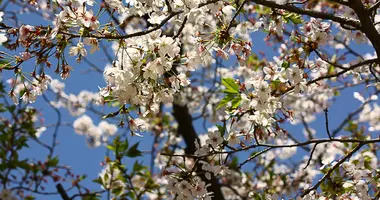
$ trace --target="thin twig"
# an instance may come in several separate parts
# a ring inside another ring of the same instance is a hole
[[[250,161],[262,154],[272,149],[272,147],[269,147],[253,155],[246,160],[240,164],[238,165],[237,169],[241,169],[241,167]]]
[[[313,147],[313,148],[310,154],[309,158],[305,167],[303,168],[306,169],[308,167],[312,159],[313,155],[314,152],[318,144],[315,144]]]
[[[324,109],[325,117],[325,123],[326,131],[330,139],[332,139],[332,137],[330,133],[328,119],[328,109],[326,109],[328,108]]]

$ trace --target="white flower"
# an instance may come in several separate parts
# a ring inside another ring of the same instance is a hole
[[[134,119],[130,119],[129,121],[130,129],[135,132],[142,132],[146,131],[148,127],[148,123],[144,120],[140,118],[136,118]]]
[[[198,141],[195,140],[194,142],[196,150],[194,153],[194,155],[199,156],[204,156],[208,154],[209,150],[209,149],[208,145],[203,145],[205,146],[200,147]]]
[[[191,191],[190,191],[192,187],[187,181],[184,180],[176,184],[176,187],[174,191],[178,194],[181,194],[186,195],[186,196],[191,194]]]
[[[150,79],[148,78],[155,80],[159,77],[157,76],[164,74],[165,70],[164,64],[165,60],[163,63],[161,59],[162,58],[157,58],[157,59],[153,61],[148,63],[143,69],[143,72],[144,70],[143,77],[146,79]]]
[[[83,115],[82,117],[76,119],[73,124],[74,129],[76,133],[81,134],[85,134],[89,133],[91,127],[92,128],[94,125],[92,119],[88,116],[87,115]]]
[[[74,6],[79,7],[83,5],[85,3],[90,6],[94,6],[92,5],[96,2],[93,0],[72,0],[72,1],[74,5]]]
[[[100,146],[102,143],[107,141],[107,137],[103,135],[102,131],[97,127],[93,125],[94,126],[90,127],[86,134],[86,141],[87,145],[91,148],[95,148]]]
[[[69,54],[72,56],[77,56],[79,53],[79,55],[84,57],[87,56],[87,52],[85,48],[84,49],[84,44],[82,42],[78,42],[76,46],[71,47],[69,50]]]
[[[252,23],[248,21],[244,21],[244,22],[238,24],[235,30],[235,33],[242,34],[246,34],[248,32],[252,32],[256,31],[262,26],[263,22],[257,22],[253,25]]]
[[[41,134],[47,130],[47,128],[43,126],[44,127],[41,127],[37,129],[36,130],[35,136],[38,138],[42,135]]]
[[[230,134],[228,140],[228,144],[233,146],[234,145],[239,144],[240,142],[240,140],[237,134],[237,133],[234,132]]]
[[[4,21],[3,20],[4,12],[0,11],[0,22]]]
[[[283,5],[287,3],[288,3],[289,0],[276,0],[275,2],[278,4]],[[276,199],[277,199],[277,198],[276,197]]]
[[[272,65],[268,67],[264,67],[263,72],[266,74],[264,78],[266,80],[276,80],[281,77],[281,74],[283,70],[283,68],[279,67],[278,66],[274,64],[275,65]]]
[[[172,59],[180,53],[180,49],[177,42],[173,39],[173,38],[164,36],[157,40],[157,42],[159,46],[159,53],[161,57],[164,57],[167,53]],[[168,70],[167,68],[166,70]]]
[[[122,105],[131,101],[129,100],[137,95],[137,88],[135,86],[131,85],[127,85],[125,88],[115,91],[115,95],[117,95],[118,99],[118,100]]]
[[[57,93],[62,92],[65,86],[65,84],[56,79],[53,79],[50,84],[49,84],[54,93]]]
[[[206,194],[207,193],[207,189],[208,185],[203,181],[199,181],[195,186],[191,188],[192,195],[195,197],[200,197]]]
[[[100,49],[98,45],[98,40],[95,38],[84,38],[83,42],[85,43],[83,44],[89,45],[91,46],[90,53],[92,54],[96,51],[100,50]]]
[[[107,136],[112,136],[116,134],[114,133],[116,133],[118,129],[116,125],[112,124],[109,123],[105,121],[101,121],[98,125],[98,128]]]
[[[155,94],[154,101],[157,103],[163,102],[164,103],[172,103],[174,100],[174,96],[173,98],[174,91],[171,90],[166,88],[167,89],[164,89],[160,91]]]
[[[149,17],[148,22],[150,22],[152,24],[159,24],[167,17],[164,15],[159,15],[155,12],[154,12],[150,15],[150,19]]]
[[[3,200],[17,200],[17,198],[13,196],[11,191],[6,189],[3,189],[0,194],[0,199]]]
[[[0,45],[1,45],[7,41],[8,41],[8,38],[6,37],[6,33],[5,33],[1,31],[0,32]]]
[[[226,21],[227,21],[232,18],[232,17],[236,10],[233,6],[230,5],[226,5],[228,6],[224,6],[222,9],[222,11],[226,16]]]
[[[269,29],[270,31],[275,33],[279,36],[283,36],[283,21],[281,16],[277,17],[277,18],[272,20],[269,25]]]
[[[223,138],[222,138],[220,133],[218,132],[220,131],[214,130],[216,131],[208,132],[208,137],[210,138],[206,140],[206,144],[210,145],[214,148],[215,148],[220,144],[223,142]]]
[[[121,13],[124,13],[126,10],[125,6],[123,5],[122,1],[116,0],[105,0],[105,1],[108,5],[111,8],[117,10]]]
[[[26,91],[21,98],[22,99],[24,103],[34,103],[36,100],[37,96],[35,92]]]
[[[303,79],[303,72],[298,66],[294,65],[292,66],[294,67],[290,67],[286,70],[286,74],[287,78],[295,84],[296,84],[300,83]]]

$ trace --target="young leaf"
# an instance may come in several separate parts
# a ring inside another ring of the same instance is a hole
[[[135,144],[127,151],[126,156],[131,157],[137,157],[142,155],[142,152],[138,150],[138,148],[139,142]]]
[[[110,145],[107,145],[106,148],[114,152],[116,150],[114,146]]]
[[[231,94],[229,94],[223,98],[219,104],[216,109],[219,109],[227,104],[235,98],[235,95]]]
[[[235,94],[239,93],[239,86],[235,81],[234,79],[230,78],[222,78],[222,83],[226,88],[227,89],[222,92],[229,93],[235,93]]]
[[[226,128],[224,123],[224,126],[223,126],[216,124],[217,127],[219,131],[221,136],[223,137],[223,136],[225,132],[225,128]]]
[[[232,105],[231,107],[234,109],[238,107],[240,105],[241,101],[242,100],[240,96],[237,97],[231,101]]]

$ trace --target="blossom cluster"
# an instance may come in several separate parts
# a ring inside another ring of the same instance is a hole
[[[86,115],[83,115],[75,120],[73,124],[73,127],[76,133],[80,135],[85,135],[87,144],[91,147],[97,147],[101,145],[102,144],[106,144],[108,140],[108,138],[116,134],[118,129],[116,125],[112,124],[109,123],[105,121],[101,121],[98,125],[98,126],[95,125],[90,117]]]

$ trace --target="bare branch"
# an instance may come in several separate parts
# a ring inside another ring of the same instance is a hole
[[[63,200],[70,200],[70,198],[61,184],[60,183],[56,185],[57,190]]]
[[[328,119],[328,109],[326,109],[328,108],[324,109],[325,117],[325,123],[326,131],[330,139],[332,139],[332,137],[330,133]]]
[[[360,29],[361,25],[359,21],[354,19],[342,17],[327,13],[304,9],[294,6],[288,4],[282,5],[278,4],[274,1],[262,0],[251,0],[252,2],[272,8],[282,9],[299,14],[306,15],[317,18],[334,21],[342,25],[347,25],[357,29]]]

